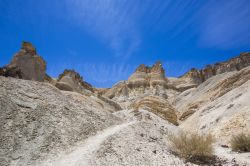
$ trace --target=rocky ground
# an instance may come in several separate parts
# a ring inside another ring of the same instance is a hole
[[[69,148],[80,140],[83,140],[99,131],[114,125],[122,123],[121,119],[112,115],[106,110],[110,109],[109,103],[106,103],[94,96],[87,96],[61,91],[50,84],[11,78],[0,77],[0,128],[1,126],[0,144],[1,148],[0,153],[0,165],[34,165],[34,163],[37,159],[44,158],[51,153],[56,153],[61,150]]]

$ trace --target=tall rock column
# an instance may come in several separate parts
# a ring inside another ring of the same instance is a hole
[[[36,49],[35,49],[31,43],[27,42],[23,42],[21,50],[14,56],[10,64],[2,68],[1,69],[1,75],[9,77],[21,78],[22,79],[40,81],[44,81],[46,77],[46,63],[41,56],[37,55]]]
[[[159,85],[160,86],[166,87],[167,85],[167,78],[165,76],[165,72],[160,61],[156,62],[151,68],[150,73],[150,86],[154,87]]]

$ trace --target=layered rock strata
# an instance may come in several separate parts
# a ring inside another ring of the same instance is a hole
[[[236,71],[238,71],[250,65],[250,53],[248,52],[244,53],[242,53],[237,57],[236,57],[224,62],[213,64],[215,65],[208,65],[203,69],[200,70],[193,68],[188,72],[181,77],[179,78],[185,79],[189,82],[196,84],[199,84],[205,81],[213,76],[227,72]]]
[[[139,66],[133,74],[129,77],[128,81],[128,85],[130,88],[137,87],[146,87],[151,86],[149,87],[154,87],[158,85],[163,86],[167,86],[167,80],[165,77],[165,72],[163,68],[161,63],[159,61],[151,67],[146,66],[143,64]]]
[[[151,96],[147,96],[140,99],[131,104],[130,108],[132,108],[136,110],[143,109],[147,110],[151,112],[169,122],[175,124],[173,125],[178,125],[176,112],[173,106],[165,99],[158,96],[149,95]]]
[[[164,98],[168,98],[168,95],[166,95],[166,89],[168,89],[168,81],[166,77],[165,76],[165,72],[160,62],[156,62],[152,67],[147,66],[143,64],[138,67],[133,74],[129,77],[127,81],[122,81],[114,85],[112,88],[104,90],[101,91],[102,95],[120,102],[128,101],[133,101],[137,99],[138,98],[149,95],[153,95],[160,96]]]

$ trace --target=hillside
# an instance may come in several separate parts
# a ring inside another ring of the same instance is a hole
[[[250,153],[239,153],[233,152],[228,148],[224,148],[220,145],[230,146],[229,141],[230,137],[238,133],[250,131],[250,53],[244,53],[228,61],[208,66],[200,70],[194,68],[179,78],[170,78],[166,77],[164,68],[160,62],[156,62],[153,66],[140,65],[128,79],[120,82],[109,88],[98,89],[85,81],[77,71],[67,69],[56,79],[51,78],[46,72],[46,63],[30,43],[24,42],[20,51],[16,54],[9,65],[0,68],[0,165],[8,166],[35,165],[75,166],[84,165],[102,166],[119,165],[196,165],[191,163],[186,163],[183,159],[176,156],[171,148],[168,136],[184,131],[188,132],[211,133],[216,139],[214,147],[217,158],[215,165],[231,165],[235,164],[244,165],[250,165]]]

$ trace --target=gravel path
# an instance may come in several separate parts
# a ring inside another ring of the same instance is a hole
[[[78,147],[73,151],[67,154],[63,155],[59,158],[53,161],[48,161],[41,165],[52,166],[88,166],[89,164],[90,159],[91,159],[93,154],[99,149],[99,147],[102,143],[104,141],[110,136],[116,133],[132,124],[136,123],[135,121],[133,122],[129,122],[114,126],[104,130],[94,136],[91,137],[86,140],[83,145]]]

